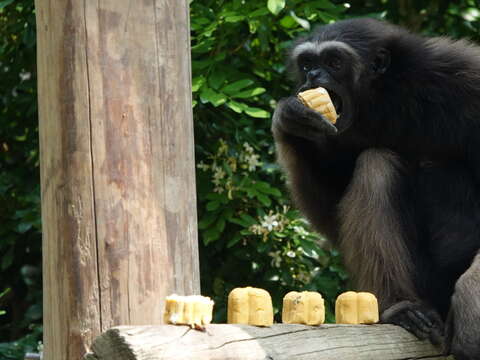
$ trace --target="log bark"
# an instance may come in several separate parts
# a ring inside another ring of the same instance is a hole
[[[261,328],[244,325],[211,324],[207,326],[205,332],[193,330],[186,326],[175,326],[171,325],[140,327],[117,327],[109,330],[96,339],[92,347],[92,352],[86,356],[84,360],[249,360],[388,360],[431,359],[442,360],[451,359],[442,355],[441,349],[435,347],[427,341],[420,341],[402,328],[391,325],[323,325],[318,327],[312,326],[276,324],[268,328]]]
[[[196,205],[192,113],[188,0],[36,0],[38,48],[38,65],[42,199],[44,290],[44,330],[45,360],[81,359],[96,335],[115,325],[158,324],[162,321],[163,300],[168,293],[190,294],[199,293],[199,278],[196,224]]]

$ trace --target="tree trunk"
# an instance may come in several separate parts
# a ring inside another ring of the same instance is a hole
[[[168,293],[190,294],[199,292],[199,278],[196,224],[196,206],[192,115],[188,2],[184,0],[36,0],[37,26],[42,198],[44,293],[44,324],[45,360],[81,359],[96,335],[115,325],[158,324],[162,322],[163,300]]]

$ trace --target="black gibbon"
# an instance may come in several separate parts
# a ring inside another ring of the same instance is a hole
[[[480,359],[480,257],[477,253],[480,247],[480,48],[466,41],[423,37],[391,24],[371,19],[354,19],[323,26],[295,42],[291,49],[289,61],[297,85],[292,96],[279,101],[272,120],[272,130],[276,144],[278,160],[286,172],[294,200],[317,231],[324,234],[341,249],[346,266],[359,289],[377,294],[382,310],[381,321],[402,326],[420,338],[428,338],[435,343],[443,343],[458,359]],[[295,96],[298,92],[320,86],[328,90],[339,116],[335,126],[318,113],[304,106]]]

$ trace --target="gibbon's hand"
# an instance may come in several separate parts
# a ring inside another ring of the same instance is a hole
[[[287,134],[317,142],[323,140],[326,136],[331,136],[337,134],[337,128],[333,125],[323,116],[319,113],[303,105],[299,99],[293,96],[280,100],[274,113],[272,121],[272,131],[275,137],[283,136]]]

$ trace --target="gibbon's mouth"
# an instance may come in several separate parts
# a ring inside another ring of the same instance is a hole
[[[343,101],[341,96],[334,91],[332,90],[327,89],[327,91],[328,91],[333,104],[337,113],[339,119],[341,117],[343,109]]]

